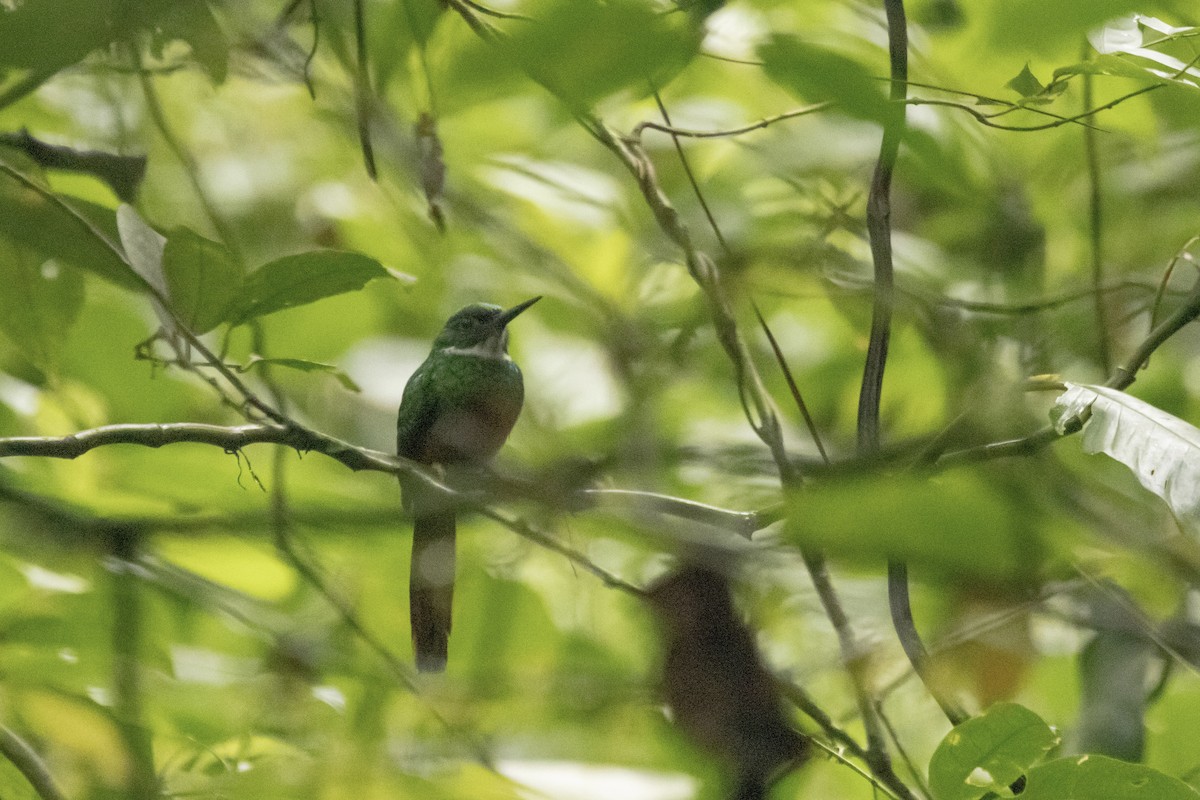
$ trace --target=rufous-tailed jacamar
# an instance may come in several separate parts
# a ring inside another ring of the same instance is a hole
[[[406,384],[398,414],[397,451],[400,456],[441,469],[484,467],[505,442],[521,411],[524,395],[522,373],[507,352],[509,322],[541,298],[536,297],[506,310],[493,304],[470,304],[451,316],[435,340],[430,353]],[[445,670],[451,624],[455,558],[456,517],[452,501],[419,481],[401,476],[405,509],[410,511],[414,521],[410,575],[410,624],[417,669],[425,673]]]

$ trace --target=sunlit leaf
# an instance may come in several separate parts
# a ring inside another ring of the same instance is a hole
[[[1029,770],[1027,789],[1019,796],[1024,800],[1198,800],[1200,794],[1180,780],[1141,764],[1133,764],[1100,755],[1086,755],[1058,759]]]
[[[1109,75],[1146,81],[1158,82],[1160,79],[1143,66],[1128,59],[1114,56],[1100,56],[1090,60],[1057,68],[1053,74],[1055,81],[1062,77],[1079,74]]]
[[[1142,46],[1143,39],[1136,15],[1109,20],[1105,25],[1088,33],[1088,39],[1097,52],[1103,54],[1108,54],[1136,49]]]
[[[243,369],[248,370],[256,367],[271,366],[277,366],[304,372],[326,373],[337,380],[347,390],[355,392],[361,392],[361,388],[342,370],[334,365],[293,358],[255,358],[246,364]]]
[[[975,800],[994,790],[1005,790],[1058,742],[1058,737],[1037,714],[1017,704],[1006,703],[994,706],[981,716],[973,718],[955,727],[940,743],[930,762],[930,787],[937,800]]]
[[[278,311],[315,302],[324,298],[360,289],[369,281],[380,278],[392,278],[396,276],[374,259],[357,253],[329,250],[318,250],[283,258],[267,263],[248,276],[227,315],[227,320],[233,324],[241,324],[255,318]]]
[[[1200,430],[1188,423],[1123,392],[1101,386],[1067,384],[1069,390],[1058,398],[1054,411],[1056,428],[1061,432],[1068,432],[1083,423],[1082,446],[1086,453],[1105,453],[1128,467],[1144,487],[1164,500],[1182,525],[1193,533],[1200,534]]]

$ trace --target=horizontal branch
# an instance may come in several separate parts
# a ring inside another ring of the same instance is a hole
[[[0,132],[0,145],[9,146],[21,151],[43,168],[90,174],[107,184],[118,198],[126,202],[133,202],[146,172],[147,160],[145,155],[132,156],[93,150],[82,150],[48,143],[34,137],[26,129],[15,132]]]
[[[230,427],[196,423],[167,423],[163,424],[121,424],[104,426],[60,437],[18,437],[0,438],[0,458],[22,456],[74,459],[96,448],[120,444],[128,444],[156,448],[177,443],[198,443],[219,447],[228,452],[235,452],[253,444],[276,444],[288,446],[302,452],[319,452],[356,471],[370,470],[394,473],[417,472],[418,468],[411,462],[377,451],[357,447],[335,438],[304,429],[270,423],[257,423]]]
[[[644,121],[635,126],[631,133],[631,137],[640,141],[643,132],[648,129],[666,133],[676,137],[699,138],[718,138],[735,136],[765,128],[777,122],[791,119],[822,111],[835,105],[832,100],[785,112],[736,128],[721,130],[703,131],[680,128],[651,121]]]
[[[60,437],[20,437],[0,438],[0,457],[40,457],[74,459],[100,447],[125,444],[157,448],[173,444],[194,443],[218,447],[229,454],[257,444],[285,445],[301,452],[318,452],[353,470],[412,475],[468,507],[480,507],[483,498],[507,497],[536,501],[568,511],[578,511],[597,507],[664,514],[719,528],[745,538],[781,518],[778,510],[736,511],[659,493],[622,489],[570,488],[556,496],[547,496],[543,486],[506,478],[493,480],[495,492],[464,493],[437,480],[420,465],[397,456],[361,447],[316,432],[268,423],[247,424],[229,427],[197,423],[173,423],[165,424],[122,424],[105,426]],[[145,518],[107,521],[109,526],[182,530],[224,525],[234,519],[228,516],[203,516],[196,518],[163,519]],[[238,517],[243,526],[268,525],[268,514]],[[399,518],[399,510],[377,516],[393,523]],[[358,517],[370,517],[376,512],[366,512]]]

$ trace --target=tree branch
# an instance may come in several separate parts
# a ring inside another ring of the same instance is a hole
[[[24,128],[18,132],[0,132],[0,145],[10,146],[23,152],[30,158],[44,168],[90,174],[108,185],[120,200],[133,203],[145,174],[147,159],[145,155],[131,156],[92,150],[81,150],[48,143],[35,138]]]

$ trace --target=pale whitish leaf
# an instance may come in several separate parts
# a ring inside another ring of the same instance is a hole
[[[1055,409],[1057,428],[1061,434],[1070,431],[1083,421],[1082,446],[1086,453],[1104,453],[1127,466],[1147,489],[1164,499],[1179,521],[1192,532],[1200,533],[1200,430],[1188,423],[1123,392],[1100,386],[1066,384],[1069,390],[1058,398]]]
[[[116,211],[117,226],[122,246],[133,269],[151,286],[164,297],[169,294],[162,265],[166,238],[149,226],[133,207],[127,204],[121,204]]]
[[[1138,15],[1138,20],[1140,24],[1155,31],[1165,35],[1171,35],[1194,32],[1198,28],[1172,26],[1160,19],[1144,15]]]
[[[1088,34],[1088,39],[1097,52],[1104,54],[1129,51],[1142,46],[1143,38],[1136,14],[1125,17],[1111,20],[1102,27],[1093,31]]]
[[[255,357],[239,370],[245,372],[252,368],[273,365],[305,372],[325,373],[333,377],[347,390],[358,393],[362,390],[345,372],[333,365],[300,359],[286,358],[265,358]]]
[[[144,220],[132,206],[123,203],[117,209],[116,218],[121,244],[129,264],[148,285],[152,287],[160,298],[169,300],[170,295],[163,266],[163,257],[167,240]],[[151,302],[164,329],[173,331],[176,325],[170,313],[157,299]]]

